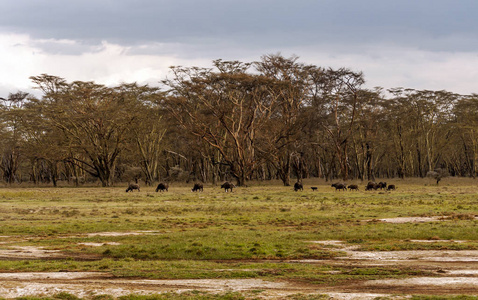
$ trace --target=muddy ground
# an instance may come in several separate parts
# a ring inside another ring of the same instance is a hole
[[[220,293],[228,291],[240,292],[247,296],[266,299],[281,299],[288,295],[299,294],[326,294],[332,299],[373,299],[379,297],[388,297],[392,299],[405,299],[417,294],[438,295],[478,295],[478,250],[448,251],[427,250],[423,251],[358,251],[355,247],[347,246],[343,241],[309,241],[320,246],[333,247],[342,251],[347,255],[330,260],[297,260],[288,262],[323,265],[332,265],[348,267],[393,266],[397,268],[413,268],[424,271],[434,276],[400,279],[374,280],[359,280],[350,284],[327,287],[283,281],[269,281],[258,279],[212,279],[168,280],[145,280],[116,278],[109,273],[83,272],[0,273],[0,296],[7,299],[25,296],[49,296],[65,292],[84,298],[105,294],[117,297],[132,294],[146,295],[167,292],[182,292],[196,290],[214,293]],[[61,252],[34,247],[12,247],[0,251],[0,259],[60,259],[65,258]],[[433,222],[437,219],[385,219],[381,222]],[[414,242],[431,243],[435,242],[460,243],[465,241],[426,240]],[[107,232],[94,234],[98,236],[112,236],[126,233]],[[85,246],[96,247],[103,243],[84,243]],[[134,232],[129,234],[155,234],[150,232]]]

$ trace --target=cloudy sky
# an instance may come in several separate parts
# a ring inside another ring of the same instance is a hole
[[[334,68],[345,67],[365,73],[366,87],[380,86],[385,88],[402,87],[419,89],[444,90],[465,94],[478,93],[478,1],[473,0],[67,0],[0,0],[0,98],[19,90],[31,92],[32,84],[28,77],[45,73],[62,77],[69,81],[80,80],[112,85],[124,82],[148,83],[154,85],[169,74],[169,66],[176,65],[209,67],[213,59],[256,61],[263,55],[280,53],[286,57],[297,55],[300,62]]]

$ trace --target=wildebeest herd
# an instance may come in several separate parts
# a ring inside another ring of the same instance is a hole
[[[385,182],[378,182],[380,183],[372,182],[368,182],[365,187],[365,191],[378,190],[388,190],[386,191],[396,190],[396,186],[392,184],[389,185]],[[332,184],[331,187],[334,187],[336,191],[340,190],[345,191],[359,191],[358,185],[354,184],[347,185],[344,183],[337,182]],[[233,183],[226,181],[221,185],[221,189],[223,189],[227,192],[232,192],[235,187]],[[169,190],[169,184],[161,182],[157,185],[156,192],[164,192]],[[204,188],[203,184],[199,183],[195,183],[190,191],[195,192],[203,192]],[[130,183],[126,191],[127,192],[135,190],[140,191],[140,186],[136,183]],[[294,191],[303,191],[304,188],[302,183],[298,181],[293,186]],[[312,191],[317,191],[319,187],[311,187]]]

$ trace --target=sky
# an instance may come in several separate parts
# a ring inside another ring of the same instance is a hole
[[[443,90],[463,94],[478,93],[478,1],[472,0],[217,0],[0,0],[0,98],[19,91],[36,93],[29,77],[44,74],[59,76],[69,81],[92,81],[110,86],[134,82],[156,86],[161,80],[171,76],[169,66],[212,67],[212,61],[218,59],[248,62],[260,60],[263,55],[280,54],[286,57],[298,56],[300,62],[327,68],[347,68],[364,73],[367,88],[381,87],[385,89],[401,87],[423,90]]]

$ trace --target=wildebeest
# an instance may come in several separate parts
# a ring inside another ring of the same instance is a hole
[[[316,187],[311,187],[312,191],[316,191],[319,189]]]
[[[138,189],[138,193],[140,191],[140,187],[139,184],[135,184],[131,183],[126,190],[126,192],[132,191],[136,189],[137,191]]]
[[[298,182],[297,181],[294,185],[294,191],[303,190],[303,186],[302,183]]]
[[[392,184],[390,185],[388,185],[387,190],[391,191],[389,190],[395,190],[396,188],[396,186]]]
[[[347,190],[347,188],[345,184],[341,183],[335,183],[330,186],[335,187],[336,191],[339,190]]]
[[[225,192],[228,192],[228,189],[231,193],[233,190],[233,189],[235,186],[234,184],[227,181],[221,185],[221,188],[225,190]]]
[[[159,183],[156,189],[156,192],[161,191],[161,192],[166,191],[168,191],[169,185],[168,183]]]
[[[199,183],[198,183],[194,184],[194,185],[192,189],[192,192],[201,191],[202,193],[203,189],[203,185]]]
[[[358,191],[359,190],[358,185],[352,184],[347,187],[350,191],[354,190]]]
[[[387,183],[385,182],[379,182],[378,185],[378,189],[379,187],[382,191],[382,189],[386,189],[387,187]]]
[[[374,189],[372,190],[377,190],[378,188],[378,184],[374,182],[368,182],[366,187],[365,189],[366,191],[370,190]]]

